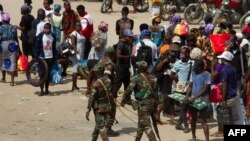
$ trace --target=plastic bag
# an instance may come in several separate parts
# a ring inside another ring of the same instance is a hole
[[[50,76],[51,75],[50,77],[52,78],[50,79],[52,84],[60,84],[62,79],[62,75],[61,77],[62,71],[58,64],[56,64],[52,67],[51,72]]]
[[[217,102],[221,102],[222,100],[222,91],[221,84],[216,84],[218,85],[213,85],[212,89],[209,95],[210,102],[217,103]]]
[[[185,36],[189,34],[189,26],[187,22],[185,21],[183,21],[179,24],[177,24],[174,30],[174,35],[183,36]]]
[[[17,68],[18,66],[18,70],[22,71],[26,71],[28,67],[29,64],[27,56],[23,55],[20,55],[18,59],[17,66],[18,64]]]

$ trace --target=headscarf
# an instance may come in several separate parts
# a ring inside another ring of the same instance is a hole
[[[7,13],[3,13],[2,16],[2,21],[4,22],[8,22],[6,23],[10,22],[10,15]]]
[[[55,4],[54,6],[54,10],[57,12],[59,12],[61,9],[61,5],[59,4]]]
[[[103,21],[101,21],[98,26],[98,29],[104,31],[108,31],[108,23],[107,23]]]
[[[175,16],[171,17],[170,22],[170,24],[177,24],[181,22],[181,17],[178,15],[173,15]]]

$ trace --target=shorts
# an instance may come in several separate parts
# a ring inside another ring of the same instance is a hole
[[[199,110],[193,107],[189,107],[189,109],[191,114],[192,115],[190,116],[195,115],[199,118],[202,119],[206,119],[208,116],[209,115],[208,106],[207,107],[203,108],[205,109]]]

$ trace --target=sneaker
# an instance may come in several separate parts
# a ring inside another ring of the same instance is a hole
[[[178,130],[183,130],[183,126],[180,124],[178,124],[174,127]]]
[[[108,136],[111,137],[116,137],[120,135],[119,133],[114,131],[115,130],[109,129],[107,131]]]
[[[189,127],[187,126],[185,126],[184,131],[184,133],[189,133],[190,131]]]

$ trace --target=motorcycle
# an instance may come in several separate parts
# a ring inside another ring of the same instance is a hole
[[[146,12],[149,8],[149,0],[136,0],[136,1],[135,5],[134,2],[135,0],[116,0],[119,5],[125,5],[123,6],[130,5],[134,6],[135,10],[138,12]],[[101,13],[107,13],[109,9],[110,11],[110,8],[112,12],[112,8],[113,0],[103,0],[101,7]]]
[[[221,7],[217,9],[214,19],[213,24],[216,24],[218,20],[223,19],[223,18],[232,23],[233,24],[238,24],[240,20],[242,15],[241,6],[240,0],[222,0]]]
[[[184,19],[190,24],[199,24],[204,18],[206,14],[207,13],[212,13],[210,14],[215,15],[216,11],[216,7],[219,7],[218,3],[215,3],[216,0],[199,0],[195,3],[189,4],[184,11]]]
[[[240,20],[239,25],[240,29],[242,29],[245,25],[246,27],[245,22],[246,18],[249,17],[250,17],[250,11],[249,11],[243,15]]]

